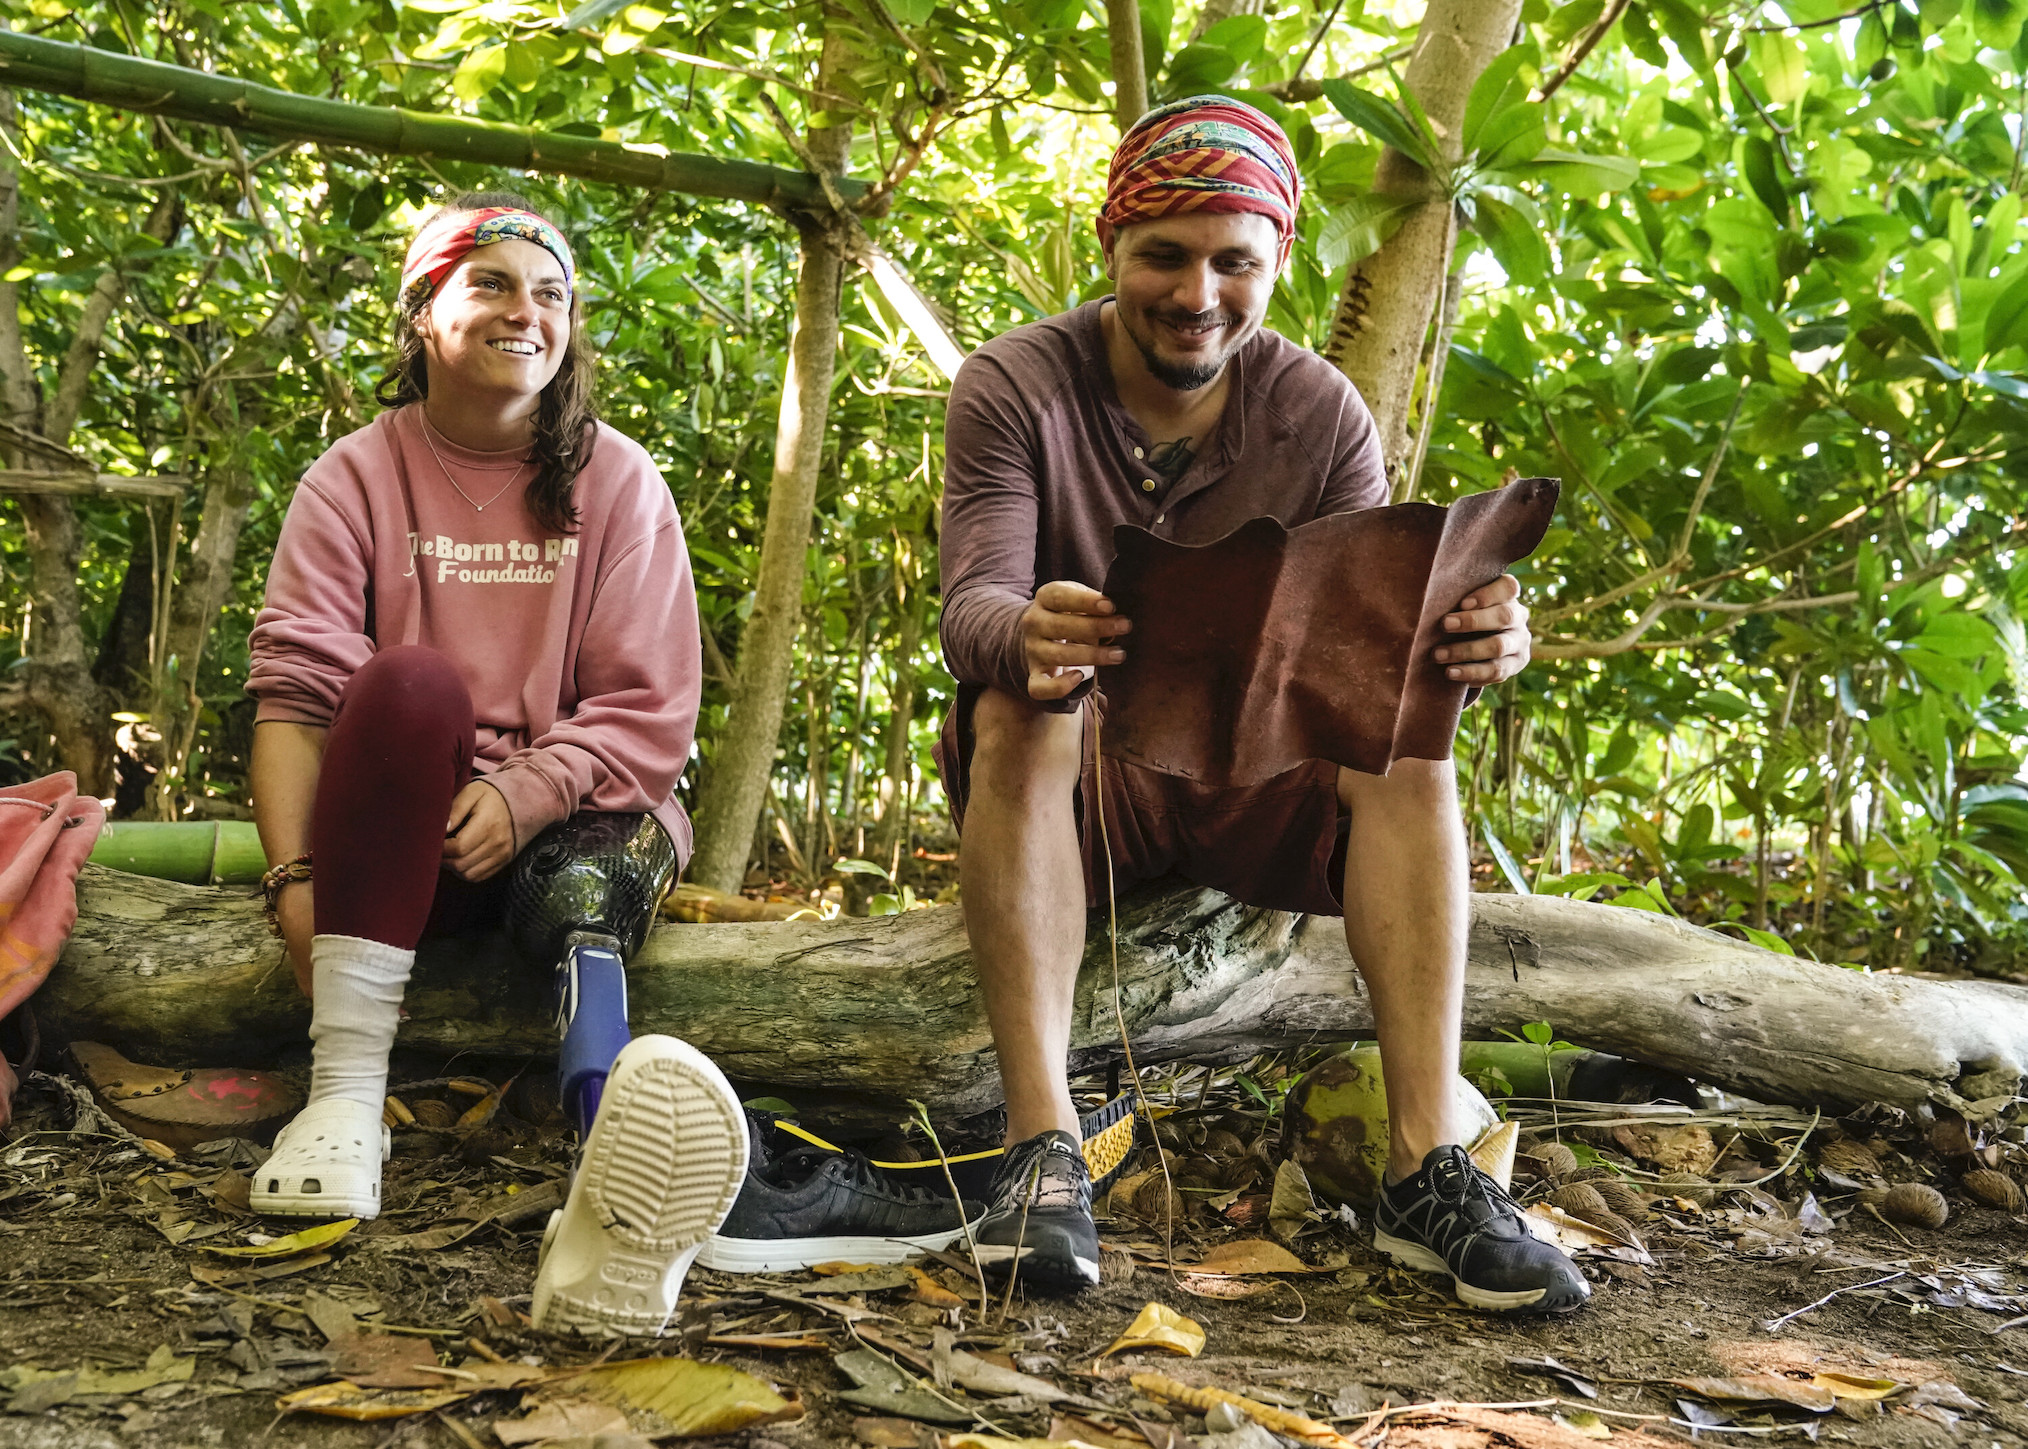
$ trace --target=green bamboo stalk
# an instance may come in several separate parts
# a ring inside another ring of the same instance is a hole
[[[258,882],[267,865],[254,824],[237,821],[201,821],[167,822],[127,821],[106,824],[89,858],[93,864],[124,872],[190,884],[241,885]]]
[[[599,182],[802,209],[827,208],[821,185],[806,172],[688,153],[661,155],[625,144],[495,122],[305,96],[225,76],[0,29],[0,85],[33,89],[188,122],[216,125],[278,139],[344,146],[375,153],[410,155],[574,176]],[[834,184],[847,200],[865,192],[865,184],[838,179]]]

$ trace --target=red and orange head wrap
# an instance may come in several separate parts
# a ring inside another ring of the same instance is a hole
[[[1199,95],[1171,103],[1146,113],[1121,140],[1111,163],[1102,220],[1113,227],[1190,213],[1259,213],[1273,221],[1285,248],[1294,233],[1301,185],[1293,152],[1284,133],[1270,117],[1248,104],[1220,95]]]
[[[410,245],[403,268],[398,303],[405,313],[421,305],[463,257],[478,247],[512,239],[528,241],[551,252],[563,269],[567,292],[575,291],[574,261],[568,244],[556,227],[534,212],[512,207],[488,207],[471,210],[441,213],[423,228]]]

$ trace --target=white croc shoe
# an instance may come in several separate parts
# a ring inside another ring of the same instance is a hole
[[[721,1071],[696,1048],[669,1036],[647,1035],[634,1039],[616,1059],[564,1207],[552,1219],[544,1238],[531,1307],[531,1322],[536,1329],[596,1336],[661,1334],[673,1313],[685,1277],[700,1248],[726,1217],[744,1181],[748,1152],[744,1109]]]
[[[390,1154],[390,1137],[378,1110],[350,1099],[333,1097],[308,1105],[277,1135],[272,1154],[254,1174],[249,1204],[254,1212],[271,1216],[373,1219],[379,1214],[382,1164]]]

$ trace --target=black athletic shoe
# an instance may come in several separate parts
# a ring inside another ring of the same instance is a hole
[[[856,1152],[812,1145],[784,1132],[768,1114],[748,1113],[751,1152],[745,1181],[728,1217],[698,1255],[698,1265],[729,1272],[770,1272],[806,1268],[823,1262],[897,1263],[929,1248],[944,1248],[963,1236],[965,1223],[978,1221],[985,1208],[967,1199],[960,1215],[947,1192],[940,1195],[929,1186],[899,1182]]]
[[[1009,1147],[994,1177],[985,1221],[975,1232],[981,1264],[1006,1267],[1018,1258],[1020,1278],[1042,1285],[1075,1288],[1097,1284],[1100,1276],[1099,1242],[1092,1212],[1091,1178],[1077,1137],[1054,1129]]]
[[[1434,1148],[1417,1174],[1384,1189],[1375,1210],[1375,1248],[1413,1270],[1451,1275],[1458,1297],[1469,1306],[1497,1312],[1553,1313],[1575,1309],[1591,1294],[1583,1275],[1560,1249],[1532,1235],[1515,1201],[1457,1145]]]

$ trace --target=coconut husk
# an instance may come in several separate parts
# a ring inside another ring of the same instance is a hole
[[[2012,1178],[1995,1170],[1981,1168],[1965,1173],[1961,1182],[1967,1193],[1981,1202],[2011,1214],[2020,1213],[2025,1205],[2022,1191]]]
[[[1904,1183],[1890,1187],[1880,1205],[1880,1213],[1891,1221],[1929,1229],[1940,1229],[1949,1217],[1949,1206],[1942,1194],[1934,1188],[1924,1184]]]
[[[229,1068],[165,1069],[132,1062],[111,1047],[81,1040],[70,1045],[81,1076],[99,1104],[113,1120],[141,1137],[162,1143],[181,1152],[210,1141],[233,1137],[266,1141],[302,1103],[290,1084],[272,1073]]]

